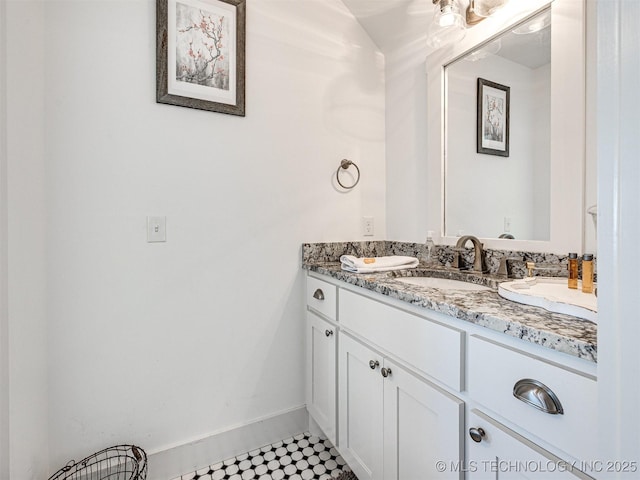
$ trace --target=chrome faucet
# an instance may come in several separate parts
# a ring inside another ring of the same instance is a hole
[[[469,235],[461,236],[456,244],[455,250],[454,267],[461,269],[460,263],[460,253],[465,247],[468,241],[472,242],[474,249],[474,261],[472,271],[479,273],[486,273],[489,271],[486,267],[484,256],[483,246],[477,237]]]

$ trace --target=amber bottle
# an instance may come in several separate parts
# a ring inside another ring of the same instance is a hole
[[[584,254],[582,260],[582,291],[585,293],[593,293],[593,254]]]
[[[574,289],[578,289],[578,262],[577,253],[569,253],[568,266],[568,288]]]

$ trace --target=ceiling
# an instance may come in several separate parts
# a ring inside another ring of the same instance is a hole
[[[384,53],[420,40],[426,40],[428,26],[433,16],[433,8],[432,0],[342,0],[375,43]]]
[[[506,33],[501,39],[502,47],[497,55],[534,70],[551,62],[551,45],[550,28],[543,31],[527,35],[517,35],[511,32]]]

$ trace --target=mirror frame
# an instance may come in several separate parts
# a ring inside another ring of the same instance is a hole
[[[454,245],[458,238],[454,236],[445,236],[445,177],[446,173],[445,154],[446,144],[444,119],[445,99],[445,66],[498,37],[508,29],[550,7],[552,23],[550,143],[551,147],[550,202],[550,241],[512,240],[493,238],[481,238],[485,248],[503,250],[556,253],[582,252],[584,247],[586,143],[586,68],[585,1],[567,0],[520,0],[510,2],[492,17],[469,29],[464,40],[455,45],[433,52],[426,60],[428,99],[428,171],[433,174],[426,180],[429,192],[438,192],[438,198],[431,194],[428,208],[428,230],[440,232],[439,244]],[[559,210],[553,205],[563,205]],[[566,187],[575,184],[575,189]],[[471,235],[475,232],[464,232]]]

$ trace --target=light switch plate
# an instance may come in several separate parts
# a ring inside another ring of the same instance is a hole
[[[151,243],[158,242],[166,242],[166,216],[147,216],[147,242]]]

